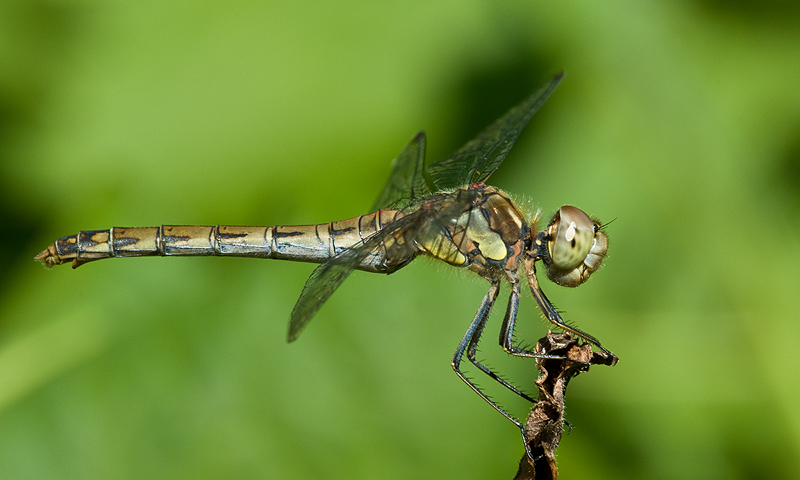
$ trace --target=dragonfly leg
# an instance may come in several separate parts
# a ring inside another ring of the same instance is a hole
[[[498,295],[500,286],[499,281],[492,280],[491,286],[488,292],[483,299],[479,308],[467,331],[459,344],[452,360],[451,365],[458,376],[476,393],[500,413],[520,428],[524,428],[521,422],[512,416],[496,403],[492,400],[474,383],[461,371],[460,364],[465,352],[474,356],[475,348]],[[488,373],[488,368],[484,367],[475,361],[472,361],[483,371]],[[494,374],[490,372],[490,376],[505,384],[506,383]]]
[[[490,377],[516,394],[532,403],[536,403],[536,400],[495,373],[477,360],[476,355],[478,342],[485,323],[484,319],[484,324],[476,331],[469,343],[466,353],[469,360],[474,365]],[[517,307],[519,296],[519,285],[517,282],[516,295],[512,292],[509,302],[509,311],[513,306],[515,313]],[[508,309],[505,317],[508,318]]]
[[[451,365],[458,376],[483,399],[520,429],[527,457],[532,464],[538,461],[542,456],[534,456],[526,437],[524,425],[492,400],[460,370],[460,364],[465,352],[472,363],[485,373],[520,396],[534,403],[536,401],[507,382],[476,360],[475,355],[477,348],[478,341],[488,319],[499,292],[499,281],[493,280],[489,291],[484,298],[476,314],[454,355]],[[515,317],[519,296],[519,282],[516,281],[516,296],[512,288],[512,295],[509,302],[509,309],[506,314],[506,320],[509,316],[509,311],[513,311]]]
[[[613,365],[617,363],[618,359],[613,353],[601,345],[599,341],[594,337],[565,322],[552,304],[547,298],[539,285],[536,275],[535,264],[535,258],[529,257],[525,263],[530,289],[535,300],[544,314],[548,321],[562,329],[572,333],[595,345],[613,360],[609,364]],[[507,327],[504,323],[504,331],[508,326],[507,341],[513,336],[514,322],[512,318]],[[538,356],[536,355],[522,355],[525,356]]]
[[[509,299],[509,303],[504,318],[503,324],[500,335],[499,343],[507,353],[521,357],[527,357],[562,360],[566,357],[538,353],[513,345],[515,323],[519,306],[520,290],[520,284],[516,274],[508,276],[511,283],[512,290]]]

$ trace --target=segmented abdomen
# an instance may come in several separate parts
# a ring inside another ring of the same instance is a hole
[[[380,210],[373,213],[345,220],[313,225],[283,226],[194,226],[163,225],[159,227],[116,227],[106,230],[85,231],[58,239],[35,258],[49,267],[71,262],[74,268],[87,262],[112,257],[158,256],[232,256],[283,259],[319,263],[323,262],[372,235],[403,214],[392,210]],[[383,250],[379,249],[362,261],[358,268],[364,270],[378,272],[382,271]]]

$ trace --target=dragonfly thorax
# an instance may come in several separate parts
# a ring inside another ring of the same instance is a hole
[[[447,222],[443,222],[434,234],[420,239],[420,247],[427,254],[456,266],[467,267],[485,277],[501,277],[503,270],[515,270],[518,259],[523,250],[523,243],[528,234],[529,228],[524,216],[506,195],[494,187],[478,184],[451,192],[452,202],[461,202],[466,198],[470,199],[470,205],[461,210]],[[443,208],[448,208],[448,202],[443,202]]]

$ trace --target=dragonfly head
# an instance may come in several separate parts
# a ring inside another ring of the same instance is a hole
[[[544,258],[548,277],[554,282],[562,286],[575,287],[583,283],[600,267],[608,247],[608,241],[606,235],[600,230],[601,224],[593,220],[581,210],[572,206],[563,206],[556,213],[544,232],[547,243],[547,254]]]

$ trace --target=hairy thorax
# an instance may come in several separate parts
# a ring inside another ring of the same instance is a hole
[[[516,265],[523,248],[523,242],[529,231],[529,227],[523,215],[506,194],[493,187],[482,185],[475,185],[453,192],[442,208],[449,208],[448,202],[461,202],[465,196],[464,192],[478,193],[472,196],[470,206],[461,211],[458,215],[441,222],[426,235],[421,236],[418,241],[420,248],[425,253],[455,266],[466,267],[485,277],[497,278],[503,271],[516,269]]]

